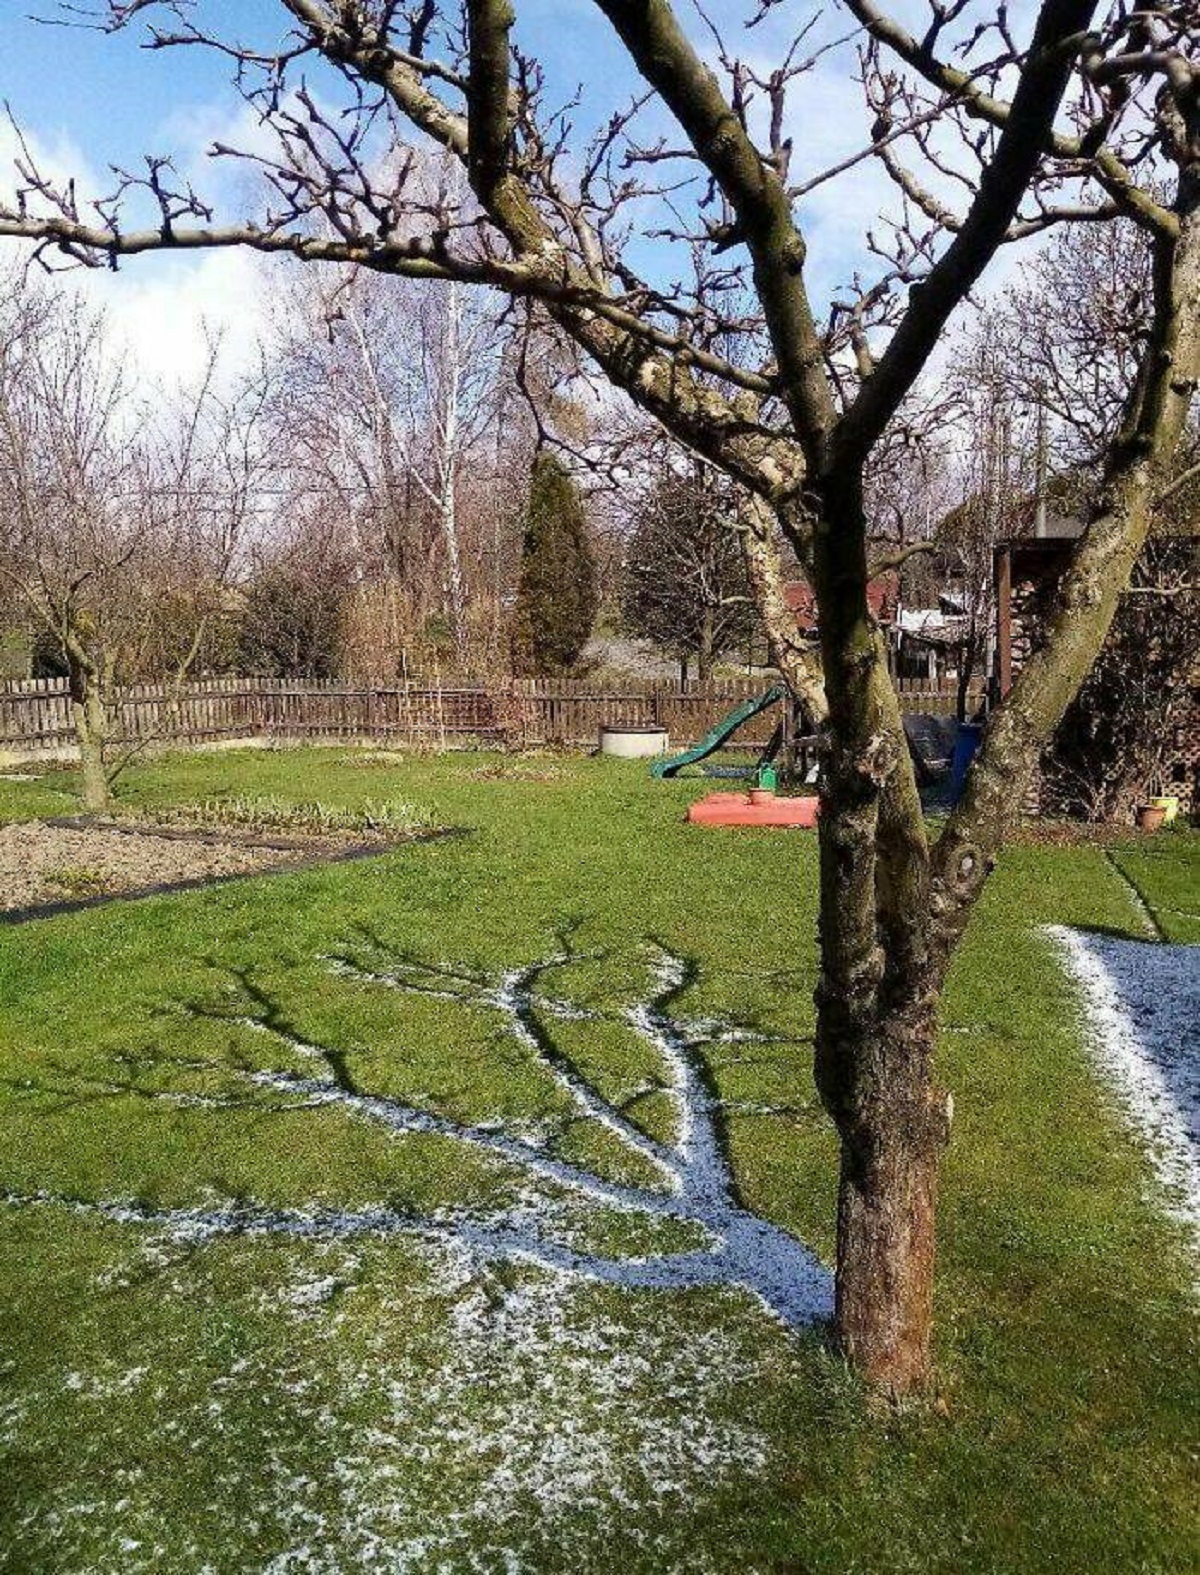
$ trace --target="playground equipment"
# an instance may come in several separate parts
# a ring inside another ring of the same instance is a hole
[[[818,813],[818,799],[814,796],[794,797],[778,797],[772,790],[753,788],[747,793],[716,792],[690,805],[687,818],[693,824],[716,826],[800,827],[809,828],[815,826]]]
[[[775,793],[778,777],[773,762],[787,743],[786,765],[793,766],[795,748],[813,745],[816,739],[795,737],[795,728],[787,725],[793,719],[787,708],[754,766],[723,767],[703,764],[749,721],[777,703],[789,708],[791,701],[787,688],[780,683],[734,708],[694,747],[651,766],[656,779],[669,779],[688,766],[700,766],[707,776],[750,778],[754,785],[746,792],[715,792],[691,805],[686,816],[690,823],[709,826],[814,827],[819,803],[815,796],[780,797]]]
[[[773,685],[760,696],[744,701],[727,714],[697,745],[675,756],[656,762],[652,767],[653,775],[660,780],[673,778],[684,768],[702,763],[723,746],[744,725],[765,710],[787,700],[788,692],[784,685]],[[761,770],[772,762],[783,745],[785,730],[781,721],[753,767],[732,767],[704,766],[704,774],[721,777],[757,777]]]

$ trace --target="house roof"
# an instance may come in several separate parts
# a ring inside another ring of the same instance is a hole
[[[893,573],[886,573],[869,582],[867,589],[868,605],[873,617],[881,624],[891,624],[894,620],[898,603],[898,577]],[[784,593],[789,609],[794,614],[799,630],[807,635],[816,631],[818,619],[815,594],[807,581],[800,579],[785,584]]]
[[[963,638],[968,624],[968,618],[962,613],[948,613],[942,608],[909,609],[903,608],[897,613],[896,626],[901,633],[930,644],[955,644]]]

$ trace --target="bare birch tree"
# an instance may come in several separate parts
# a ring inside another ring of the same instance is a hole
[[[899,1394],[924,1383],[930,1371],[936,1192],[952,1107],[934,1075],[935,1012],[948,967],[1019,804],[1039,751],[1094,661],[1149,526],[1152,498],[1179,442],[1200,368],[1200,70],[1191,0],[1144,11],[1087,0],[1039,0],[1026,26],[990,0],[933,0],[916,34],[874,0],[844,0],[829,27],[786,0],[755,0],[740,15],[757,32],[743,49],[728,5],[686,29],[670,0],[593,0],[644,84],[630,106],[615,110],[602,79],[595,135],[576,131],[517,34],[520,0],[279,0],[289,33],[251,45],[207,30],[203,7],[111,0],[107,27],[148,19],[156,48],[219,48],[277,142],[273,155],[255,154],[268,197],[255,223],[222,223],[157,160],[90,213],[23,159],[20,192],[0,218],[0,232],[95,266],[161,248],[232,246],[464,285],[480,283],[535,302],[631,400],[749,493],[748,563],[778,663],[824,724],[816,1083],[841,1140],[836,1324],[843,1351],[871,1381]],[[1119,214],[1144,227],[1155,249],[1153,320],[1050,635],[994,715],[962,801],[934,843],[927,837],[881,636],[869,612],[865,469],[951,321],[1001,246],[1061,223],[1103,224]],[[820,313],[808,273],[812,193],[869,160],[896,183],[899,216],[863,236],[873,263]],[[818,66],[863,87],[870,113],[859,150],[816,168],[802,89]],[[438,208],[401,158],[375,159],[379,139],[435,145],[465,168],[473,202]],[[779,584],[780,540],[788,540],[817,592],[820,660],[795,638]],[[644,277],[630,236],[652,230],[677,257],[702,259],[703,292],[670,262]],[[318,58],[344,93],[335,119],[306,91],[301,74]]]
[[[410,283],[346,269],[333,271],[316,291],[292,290],[276,314],[273,348],[282,356],[273,414],[288,454],[288,486],[298,507],[311,509],[337,499],[345,518],[354,522],[357,550],[364,573],[394,586],[407,604],[398,640],[409,640],[435,611],[445,615],[457,664],[470,664],[468,607],[475,539],[485,524],[477,508],[479,472],[494,470],[504,348],[494,302],[453,280],[436,290],[415,289]]]

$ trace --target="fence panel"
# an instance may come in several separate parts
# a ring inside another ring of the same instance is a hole
[[[113,745],[196,744],[242,739],[371,739],[411,746],[442,748],[469,743],[594,747],[605,725],[660,725],[668,729],[673,745],[689,745],[704,736],[734,707],[764,691],[762,678],[682,686],[677,682],[627,682],[618,687],[598,688],[564,679],[521,679],[490,689],[483,686],[369,688],[322,681],[291,681],[237,677],[193,681],[177,687],[141,685],[121,690],[114,704]],[[17,754],[59,750],[75,743],[66,679],[0,682],[0,749]],[[957,704],[954,689],[901,680],[899,687],[904,711],[953,715]],[[734,741],[735,747],[761,748],[779,719],[773,708],[747,722]],[[981,693],[972,688],[968,707],[977,707]]]

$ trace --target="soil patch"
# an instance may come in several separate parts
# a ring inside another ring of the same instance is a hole
[[[172,891],[268,872],[378,854],[402,842],[440,834],[423,831],[411,835],[276,837],[266,834],[77,818],[21,822],[0,827],[0,922],[15,922],[112,900]]]
[[[1009,837],[1010,844],[1049,847],[1091,846],[1107,847],[1145,843],[1155,834],[1142,831],[1128,823],[1075,821],[1032,818],[1019,822]]]

